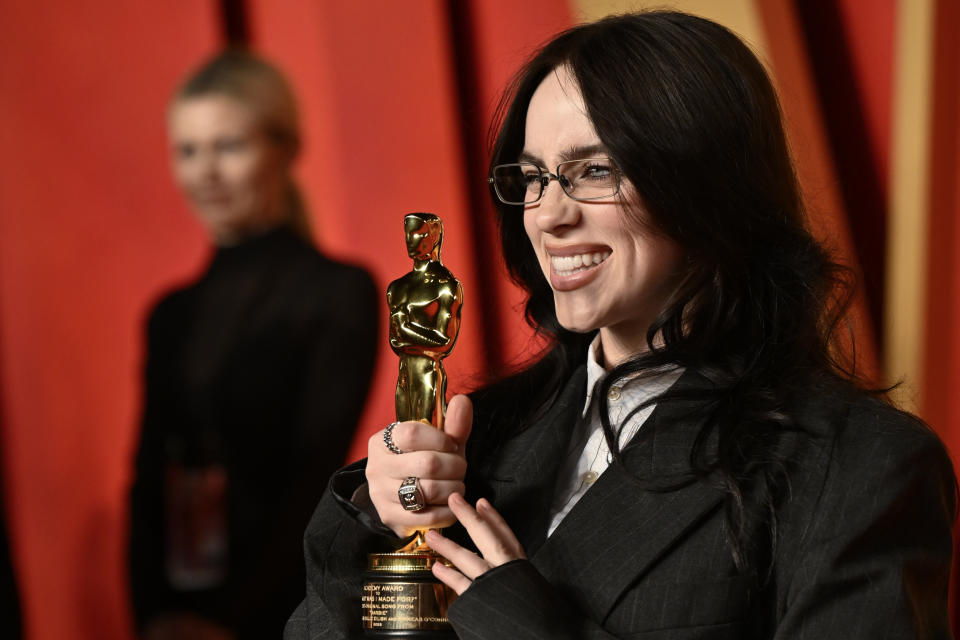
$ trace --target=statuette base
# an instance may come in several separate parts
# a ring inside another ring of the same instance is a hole
[[[368,568],[362,594],[362,624],[366,638],[410,638],[453,639],[457,638],[446,616],[447,609],[457,596],[453,591],[434,577],[429,568],[436,562],[444,561],[439,555],[428,549],[411,553],[376,553],[368,555]]]

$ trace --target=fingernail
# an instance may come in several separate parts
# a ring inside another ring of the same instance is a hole
[[[452,493],[449,498],[449,501],[456,504],[460,506],[467,504],[466,501],[462,495],[458,493]]]

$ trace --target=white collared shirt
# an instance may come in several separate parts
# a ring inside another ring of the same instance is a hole
[[[589,346],[587,360],[587,393],[582,415],[583,419],[578,421],[564,462],[559,473],[559,478],[550,512],[551,518],[547,533],[548,538],[560,523],[612,462],[612,457],[603,432],[598,405],[591,408],[592,395],[596,385],[606,374],[597,357],[600,341],[599,334]],[[672,386],[684,371],[681,367],[675,367],[651,377],[637,377],[616,382],[607,394],[609,422],[616,430],[630,411],[649,399],[660,395]],[[631,416],[620,432],[619,443],[621,450],[628,444],[657,406],[652,404]]]

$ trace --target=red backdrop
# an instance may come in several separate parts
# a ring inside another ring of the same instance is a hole
[[[29,638],[123,638],[129,633],[124,569],[125,493],[137,415],[141,322],[149,302],[163,286],[191,271],[202,253],[202,236],[185,211],[168,178],[164,124],[165,101],[177,78],[218,44],[218,9],[214,2],[187,1],[167,3],[0,2],[0,137],[0,361],[2,382],[3,470],[9,527]]]
[[[220,3],[209,0],[173,0],[155,3],[0,0],[0,334],[0,422],[7,515],[29,638],[122,638],[131,636],[124,569],[125,503],[137,427],[143,320],[153,300],[169,286],[197,272],[206,253],[205,240],[169,181],[164,134],[164,106],[180,76],[221,45]],[[486,128],[503,85],[535,46],[576,19],[577,2],[488,0],[399,2],[372,0],[365,3],[247,0],[252,47],[278,62],[291,76],[301,101],[307,144],[299,169],[320,244],[334,255],[367,265],[382,286],[409,268],[400,228],[403,213],[416,210],[438,212],[446,222],[445,260],[466,286],[463,333],[448,367],[454,388],[466,389],[488,371],[530,349],[517,294],[506,282],[492,239],[492,218],[484,181]],[[931,179],[930,257],[936,296],[929,296],[925,414],[949,442],[960,444],[958,416],[960,289],[957,273],[960,155],[956,14],[948,0],[938,0],[935,115],[937,172]],[[756,3],[771,44],[771,62],[779,84],[790,92],[784,102],[804,176],[813,175],[820,228],[851,256],[863,239],[847,232],[823,116],[830,97],[819,92],[807,52],[819,43],[799,31],[794,5],[786,1]],[[869,135],[868,159],[884,177],[888,163],[895,2],[839,2],[842,32]],[[363,456],[366,437],[391,419],[396,364],[384,341],[371,399],[350,457]],[[865,311],[863,333],[867,351],[873,353],[873,326]]]

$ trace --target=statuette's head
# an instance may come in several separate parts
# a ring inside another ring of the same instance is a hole
[[[410,213],[404,217],[404,227],[408,254],[411,258],[423,260],[430,259],[439,259],[439,252],[442,240],[443,229],[441,219],[433,214],[425,213]]]

